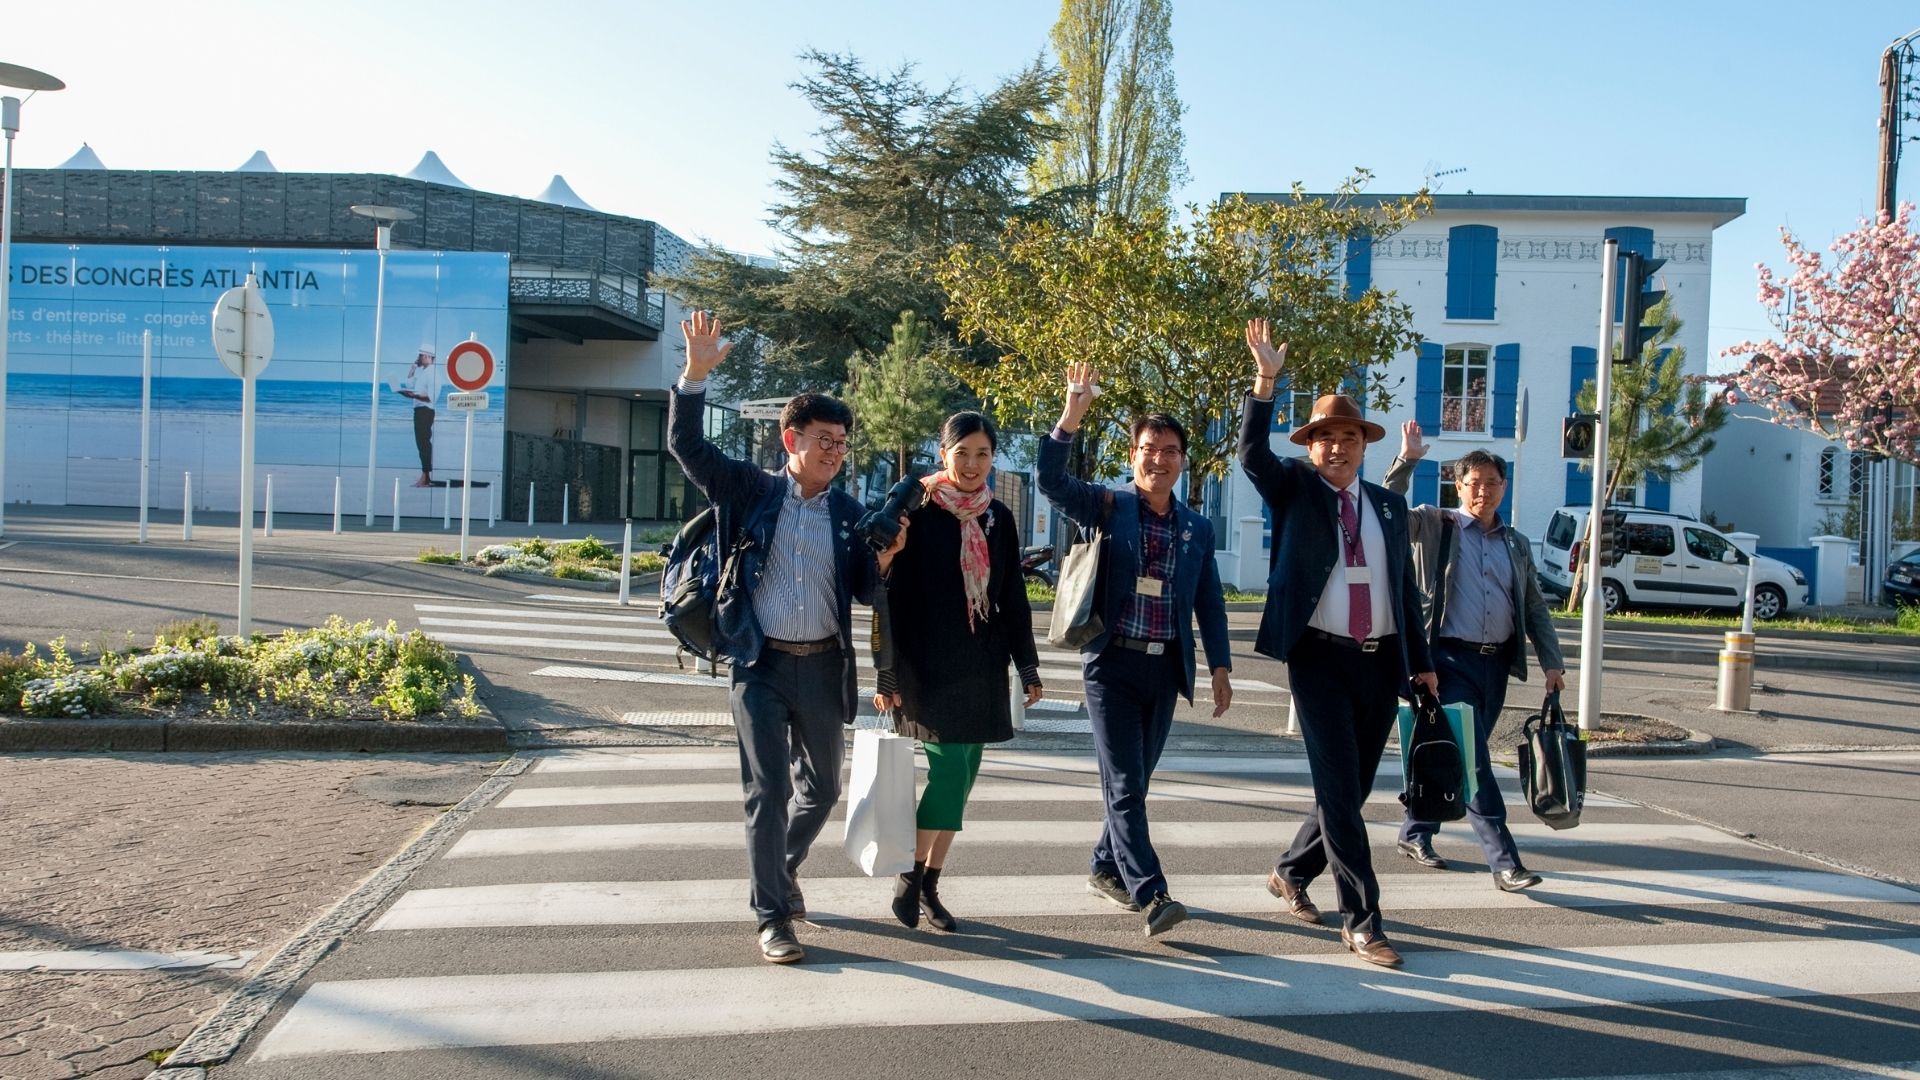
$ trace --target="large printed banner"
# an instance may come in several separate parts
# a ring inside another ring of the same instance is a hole
[[[9,502],[134,506],[138,502],[143,330],[152,332],[151,501],[155,507],[179,508],[190,470],[196,509],[237,510],[242,382],[219,363],[209,339],[216,298],[253,272],[274,316],[275,353],[257,385],[256,484],[272,473],[277,511],[331,513],[337,476],[346,513],[364,510],[370,426],[377,407],[378,429],[374,509],[389,513],[397,478],[403,515],[438,515],[449,492],[459,493],[464,415],[447,410],[445,359],[451,347],[475,334],[497,358],[489,409],[475,414],[473,475],[475,516],[485,516],[502,472],[506,389],[508,256],[503,253],[393,251],[387,257],[377,395],[372,356],[379,265],[377,252],[193,247],[15,245],[13,252],[8,364],[5,496]]]

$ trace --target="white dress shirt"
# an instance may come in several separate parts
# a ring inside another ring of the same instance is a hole
[[[1355,499],[1365,563],[1370,571],[1369,591],[1372,613],[1372,637],[1383,637],[1397,632],[1391,601],[1391,586],[1386,577],[1387,557],[1383,528],[1357,477],[1347,488]],[[1346,565],[1344,533],[1338,519],[1340,490],[1321,478],[1334,493],[1335,511],[1334,529],[1340,552],[1309,623],[1311,627],[1342,637],[1349,635],[1349,584]]]

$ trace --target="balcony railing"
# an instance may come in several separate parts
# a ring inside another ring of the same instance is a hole
[[[516,263],[511,267],[509,287],[510,302],[596,306],[619,314],[657,330],[663,326],[665,314],[664,292],[647,288],[643,277],[619,269],[605,266],[593,269],[562,268]]]

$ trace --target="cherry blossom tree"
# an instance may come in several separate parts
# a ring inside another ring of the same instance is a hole
[[[1764,264],[1758,265],[1759,298],[1778,334],[1777,340],[1740,342],[1722,354],[1747,361],[1734,375],[1714,378],[1727,384],[1730,392],[1772,410],[1774,422],[1807,430],[1857,450],[1920,462],[1920,239],[1912,230],[1913,204],[1902,203],[1893,219],[1868,220],[1830,244],[1831,262],[1781,229],[1790,271],[1782,278]]]

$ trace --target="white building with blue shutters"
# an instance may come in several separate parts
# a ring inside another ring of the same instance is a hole
[[[1389,429],[1387,438],[1369,450],[1365,476],[1380,481],[1398,448],[1401,423],[1419,419],[1433,450],[1416,470],[1411,499],[1415,504],[1456,505],[1449,462],[1474,449],[1488,449],[1513,463],[1503,516],[1536,541],[1555,507],[1590,502],[1590,476],[1560,456],[1560,423],[1583,384],[1596,376],[1603,241],[1617,238],[1621,249],[1667,260],[1657,281],[1673,299],[1689,370],[1705,374],[1714,230],[1745,213],[1744,198],[1476,195],[1435,195],[1431,214],[1391,238],[1350,245],[1345,271],[1350,294],[1372,286],[1394,293],[1413,308],[1421,345],[1386,365],[1394,405],[1372,418]],[[1222,575],[1246,588],[1258,588],[1265,580],[1266,557],[1244,550],[1266,512],[1259,496],[1237,468],[1223,490],[1210,491],[1207,502],[1223,540]],[[1702,508],[1700,470],[1673,479],[1651,477],[1637,490],[1619,493],[1620,500],[1697,516]],[[1314,394],[1301,388],[1277,414],[1272,441],[1278,455],[1304,455],[1286,436],[1292,424],[1306,419]],[[1515,440],[1522,393],[1528,403],[1523,445]],[[1362,196],[1379,202],[1402,196]],[[1291,195],[1248,195],[1257,200]]]

